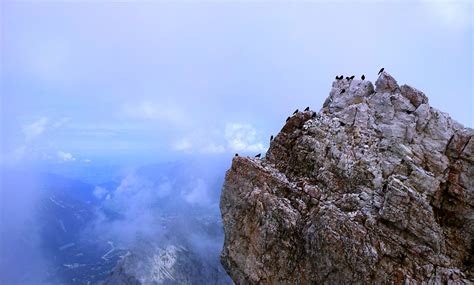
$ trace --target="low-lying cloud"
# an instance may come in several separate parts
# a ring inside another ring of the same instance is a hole
[[[43,253],[41,245],[40,224],[37,220],[37,207],[38,203],[42,198],[43,193],[38,186],[38,177],[28,172],[7,170],[0,167],[0,198],[1,204],[0,227],[0,284],[40,284],[46,282],[48,271],[51,267],[50,263]]]
[[[176,141],[172,144],[172,148],[176,151],[191,153],[195,152],[205,154],[219,154],[227,152],[261,152],[265,151],[266,147],[261,141],[261,139],[256,129],[251,124],[233,123],[227,123],[223,129],[195,130],[190,134]]]
[[[25,124],[22,128],[22,131],[24,135],[26,143],[27,142],[28,142],[35,138],[39,136],[44,132],[46,128],[46,124],[48,123],[48,118],[44,117],[42,117],[39,119],[29,124]]]
[[[210,185],[206,178],[194,177],[188,177],[160,176],[160,173],[156,173],[157,179],[151,179],[133,171],[122,179],[119,185],[114,189],[108,189],[98,186],[94,189],[94,195],[102,201],[103,206],[98,210],[97,218],[92,225],[91,230],[106,240],[114,240],[123,245],[129,245],[144,237],[156,239],[163,233],[164,224],[163,219],[168,215],[184,215],[194,207],[216,207],[217,203],[214,199]]]
[[[256,129],[251,125],[247,124],[230,123],[226,125],[225,132],[225,137],[227,141],[229,148],[234,151],[251,152],[255,152],[264,151],[265,149],[264,145],[259,140]]]
[[[65,162],[70,161],[74,161],[77,159],[70,153],[62,151],[58,151],[57,154],[57,156],[60,160]]]

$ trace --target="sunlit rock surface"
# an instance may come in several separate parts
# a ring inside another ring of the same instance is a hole
[[[405,84],[400,87],[392,76],[384,72],[379,77],[374,86],[370,81],[340,80],[334,82],[330,94],[319,113],[301,112],[291,117],[273,141],[264,159],[236,157],[227,173],[220,204],[225,231],[225,243],[222,251],[221,262],[234,281],[241,284],[423,284],[472,284],[474,257],[474,132],[451,119],[448,115],[429,106],[427,96],[422,92]]]

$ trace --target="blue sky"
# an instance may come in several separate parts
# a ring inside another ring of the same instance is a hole
[[[309,106],[318,111],[328,94],[335,74],[365,76],[375,82],[377,73],[382,66],[402,84],[406,83],[423,91],[428,95],[432,106],[449,113],[456,120],[467,126],[474,127],[473,56],[473,8],[471,2],[427,1],[374,1],[281,3],[277,2],[201,3],[106,2],[96,3],[79,1],[45,2],[40,1],[22,2],[1,1],[1,8],[1,163],[39,162],[59,162],[73,164],[85,164],[106,158],[135,157],[164,160],[183,155],[196,154],[200,155],[265,152],[269,136],[278,132],[293,109]]]

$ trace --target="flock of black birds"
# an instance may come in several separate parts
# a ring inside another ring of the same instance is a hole
[[[342,75],[334,77],[336,80],[340,80],[344,79],[344,76]],[[349,77],[346,77],[346,80],[352,80],[356,77],[353,75]],[[379,76],[384,70],[384,68],[381,68],[378,73]],[[299,109],[296,109],[293,113],[293,115],[297,114],[299,111]],[[304,112],[306,112],[310,110],[309,106],[304,109]],[[257,158],[259,158],[261,157],[261,153],[258,154],[254,156]],[[364,73],[361,77],[361,80],[365,80],[365,76]],[[346,93],[344,92],[347,90],[343,89],[340,92],[340,94]],[[313,118],[316,117],[316,113],[314,111],[312,115]],[[270,137],[270,143],[273,139],[274,137],[272,134]],[[287,117],[286,122],[288,122],[289,121],[291,117]],[[238,152],[234,155],[237,157],[238,156]]]
[[[339,75],[341,76],[336,76],[335,79],[337,80],[341,80],[345,77],[343,75]],[[353,75],[349,77],[346,77],[346,81],[347,80],[349,81],[354,79],[356,77]],[[384,68],[381,68],[378,73],[379,76],[384,70]],[[340,95],[341,94],[345,93],[346,90],[344,88],[340,91]],[[364,74],[361,76],[361,80],[365,80],[365,78],[366,78]]]

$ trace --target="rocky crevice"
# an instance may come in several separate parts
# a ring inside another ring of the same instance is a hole
[[[235,157],[231,168],[227,173],[220,204],[225,230],[225,241],[221,261],[233,280],[239,284],[324,284],[369,283],[394,284],[423,282],[427,284],[473,284],[474,198],[474,131],[459,124],[443,113],[429,106],[427,97],[423,92],[406,85],[399,86],[393,77],[384,71],[374,85],[369,81],[351,80],[338,80],[333,83],[332,89],[320,112],[300,112],[292,116],[272,142],[264,159]]]

